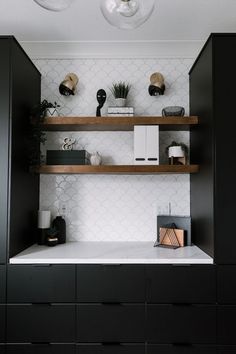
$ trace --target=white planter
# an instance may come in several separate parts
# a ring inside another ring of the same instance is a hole
[[[57,108],[47,108],[45,112],[45,116],[48,117],[54,117],[59,116],[59,112],[58,112]]]
[[[125,107],[126,105],[126,99],[122,98],[117,98],[116,97],[115,102],[116,107]]]
[[[169,158],[174,157],[181,158],[185,157],[185,155],[183,150],[181,146],[172,146],[174,147],[169,147],[169,148],[168,152]]]

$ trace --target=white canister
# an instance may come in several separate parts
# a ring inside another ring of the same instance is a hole
[[[51,227],[51,212],[49,211],[38,211],[38,228],[41,229],[47,229]]]
[[[168,152],[168,154],[169,158],[174,157],[178,158],[182,158],[185,157],[185,154],[181,146],[171,146],[173,147],[169,147]]]

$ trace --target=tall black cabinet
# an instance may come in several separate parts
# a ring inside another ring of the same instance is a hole
[[[0,76],[1,80],[0,91],[0,353],[2,353],[4,348],[1,344],[5,342],[6,306],[6,264],[8,260],[8,256],[12,256],[34,242],[34,237],[35,233],[33,232],[34,214],[38,208],[39,198],[39,190],[38,176],[29,174],[29,163],[27,155],[27,138],[30,128],[29,118],[32,107],[40,102],[40,74],[23,50],[12,36],[0,36]]]
[[[212,34],[200,54],[190,72],[190,99],[191,113],[199,116],[200,123],[198,128],[191,131],[191,159],[200,161],[201,169],[199,174],[191,177],[191,213],[193,220],[193,232],[197,237],[197,243],[200,247],[213,256],[217,266],[217,343],[221,349],[220,353],[236,353],[235,321],[236,310],[236,236],[234,225],[236,209],[235,205],[236,197],[236,160],[235,156],[236,144],[235,132],[236,128],[235,104],[236,60],[236,34]]]
[[[0,36],[0,76],[1,80],[0,91],[0,141],[1,145],[0,152],[0,264],[5,264],[7,255],[7,241],[9,246],[9,256],[12,256],[34,242],[33,238],[35,233],[33,233],[34,213],[38,209],[39,189],[38,176],[29,174],[29,162],[27,156],[27,135],[29,131],[29,118],[32,107],[40,102],[40,74],[36,68],[14,38],[15,37]]]
[[[197,237],[198,245],[213,256],[217,264],[236,264],[236,240],[234,226],[236,207],[236,160],[235,156],[236,146],[235,134],[236,130],[235,96],[236,70],[236,34],[212,34],[200,54],[190,72],[190,100],[191,114],[198,114],[200,122],[199,127],[191,132],[191,156],[192,162],[198,160],[201,167],[201,173],[191,176],[191,214],[194,221],[194,233]]]

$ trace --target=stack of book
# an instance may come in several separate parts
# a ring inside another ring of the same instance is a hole
[[[108,107],[108,116],[134,116],[134,108],[132,107]]]

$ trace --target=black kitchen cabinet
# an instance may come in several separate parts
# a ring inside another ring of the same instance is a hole
[[[20,344],[16,345],[7,345],[6,348],[6,354],[76,354],[76,349],[75,345],[59,344]]]
[[[235,344],[236,346],[235,326],[236,310],[236,306],[218,306],[218,322],[217,335],[217,339],[219,344]]]
[[[223,265],[225,266],[218,266],[217,269],[217,299],[220,304],[236,304],[236,266],[231,265],[229,266]]]
[[[5,341],[5,305],[0,304],[0,343],[4,343]]]
[[[151,343],[185,343],[214,344],[216,340],[216,307],[213,305],[147,305],[147,341]]]
[[[134,265],[82,265],[77,267],[77,301],[82,302],[145,302],[145,293],[146,289],[145,282],[145,273],[144,266]]]
[[[7,305],[7,343],[20,343],[24,342],[37,343],[71,343],[75,342],[75,305],[43,304],[39,304],[35,305]]]
[[[208,253],[212,255],[218,264],[236,264],[236,240],[232,224],[235,214],[236,187],[235,189],[236,169],[231,152],[236,150],[235,132],[236,128],[236,121],[232,109],[232,104],[235,100],[234,84],[236,80],[235,62],[236,58],[236,34],[225,34],[212,34],[200,54],[190,72],[190,105],[191,115],[199,115],[199,125],[191,130],[191,162],[198,161],[201,167],[200,173],[191,176],[191,213],[193,221],[193,241]],[[224,78],[224,89],[222,89],[222,78]]]
[[[217,354],[216,351],[216,346],[212,346],[208,345],[209,346],[197,345],[182,345],[184,344],[176,345],[153,345],[149,344],[147,347],[147,354]]]
[[[6,301],[6,267],[0,265],[0,303],[5,303]]]
[[[145,306],[141,304],[79,304],[77,307],[77,342],[120,342],[141,343],[145,341]]]
[[[29,131],[30,119],[30,112],[33,106],[40,102],[40,87],[41,75],[14,38],[10,36],[0,36],[0,48],[1,52],[0,63],[0,75],[1,79],[0,98],[0,139],[1,143],[0,156],[0,264],[6,262],[7,258],[7,239],[9,236],[9,253],[11,257],[34,242],[35,213],[38,209],[39,193],[39,176],[28,173],[29,167],[27,136]]]
[[[143,344],[137,345],[139,344],[129,344],[125,343],[119,344],[112,344],[106,343],[108,344],[80,344],[76,346],[77,350],[76,354],[145,354],[145,345]]]
[[[75,302],[75,279],[76,281],[75,265],[55,265],[51,266],[35,265],[8,265],[8,282],[7,286],[8,296],[8,303],[66,303]]]
[[[217,349],[217,354],[236,354],[236,346],[233,346],[229,345],[227,346],[218,346]]]
[[[150,303],[203,303],[216,303],[216,282],[215,267],[213,266],[202,265],[198,266],[161,265],[155,266],[147,266],[147,301]]]

